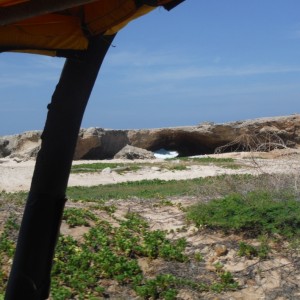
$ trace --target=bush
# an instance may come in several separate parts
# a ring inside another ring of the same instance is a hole
[[[197,226],[205,226],[210,228],[221,229],[226,232],[230,231],[239,232],[245,232],[253,236],[258,236],[264,234],[279,234],[285,237],[291,237],[300,234],[300,202],[292,198],[288,195],[285,195],[285,199],[278,200],[276,195],[270,192],[265,192],[258,191],[252,192],[245,195],[239,194],[233,194],[220,199],[216,199],[206,203],[201,203],[194,206],[189,209],[187,214],[187,218],[195,222]]]

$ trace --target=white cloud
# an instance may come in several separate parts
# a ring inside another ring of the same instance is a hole
[[[26,55],[26,57],[21,55],[11,54],[6,54],[0,61],[0,88],[32,87],[37,87],[46,84],[58,81],[64,60],[60,60],[49,57],[37,56],[31,55],[33,56]]]
[[[194,79],[220,77],[230,77],[253,76],[268,74],[280,74],[300,72],[300,65],[269,64],[261,65],[257,64],[233,65],[225,65],[220,56],[216,56],[213,58],[203,58],[187,56],[172,52],[157,52],[141,51],[125,52],[112,53],[107,58],[107,69],[115,73],[115,68],[118,68],[115,78],[122,78],[120,83],[132,82],[143,83],[158,82],[181,81]]]
[[[37,68],[44,68],[57,70],[61,70],[65,61],[65,59],[61,58],[47,56],[35,55],[32,59],[32,64]]]
[[[216,56],[213,60],[213,63],[217,64],[221,61],[221,57],[220,56]]]
[[[300,39],[300,30],[296,30],[295,32],[294,30],[293,37],[296,39]]]
[[[141,67],[162,66],[171,65],[175,63],[178,64],[190,63],[187,57],[179,56],[173,52],[148,52],[147,50],[143,51],[142,50],[133,52],[127,51],[123,51],[115,53],[110,52],[107,56],[105,61],[112,67],[125,67],[123,66],[130,67]]]
[[[269,74],[280,74],[296,72],[300,72],[300,67],[294,66],[266,65],[248,65],[250,66],[230,67],[178,67],[162,68],[162,70],[158,70],[152,71],[143,70],[143,72],[132,72],[130,76],[128,76],[126,80],[132,81],[143,82],[151,82],[174,81],[179,81],[212,77],[230,77],[251,76]]]
[[[290,28],[290,32],[289,30],[286,35],[288,39],[300,39],[300,23],[296,23],[298,24],[293,24],[295,25],[291,27],[293,28]]]
[[[20,69],[20,72],[9,72],[5,74],[1,72],[0,75],[0,89],[3,88],[7,88],[30,87],[37,87],[42,85],[47,84],[50,82],[57,82],[60,78],[55,74],[43,71],[41,72],[37,72],[34,70],[31,72],[25,71],[27,72],[22,72]]]
[[[29,79],[23,76],[10,76],[0,75],[0,88],[9,88],[16,87],[32,85]]]

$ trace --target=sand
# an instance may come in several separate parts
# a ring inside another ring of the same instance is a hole
[[[145,179],[178,180],[189,179],[226,174],[249,174],[272,173],[291,173],[300,174],[300,152],[297,150],[277,150],[270,153],[234,153],[210,155],[216,157],[232,157],[239,163],[241,167],[237,169],[224,168],[213,164],[203,165],[191,164],[187,170],[169,170],[163,167],[157,167],[158,163],[163,163],[162,159],[147,160],[148,166],[144,167],[137,171],[127,172],[120,174],[112,170],[105,170],[101,172],[71,174],[69,180],[69,186],[91,186],[105,184],[110,184],[129,181],[136,181]],[[31,160],[23,161],[19,159],[3,158],[0,161],[0,191],[12,192],[29,190],[34,169],[35,164],[35,160]],[[73,164],[92,163],[99,162],[124,163],[130,163],[141,162],[141,160],[134,161],[122,160],[94,161],[74,161]]]

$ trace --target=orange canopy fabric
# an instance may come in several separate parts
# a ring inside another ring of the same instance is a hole
[[[68,53],[85,50],[88,44],[88,38],[98,34],[110,35],[116,33],[130,21],[147,13],[159,6],[163,6],[169,10],[184,0],[181,0],[86,0],[55,0],[49,1],[43,0],[43,7],[40,0],[0,0],[0,45],[0,51],[17,51],[60,56],[68,56]],[[63,6],[63,10],[52,11]],[[43,13],[46,11],[51,11],[51,13]]]

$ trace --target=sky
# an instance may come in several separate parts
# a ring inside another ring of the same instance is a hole
[[[82,128],[97,127],[112,129],[135,129],[197,125],[203,122],[212,122],[219,123],[264,117],[289,115],[300,112],[300,0],[294,0],[208,0],[187,0],[169,12],[159,8],[132,22],[118,33],[104,61],[84,116]],[[50,100],[64,63],[64,59],[30,54],[2,53],[0,59],[0,135],[15,134],[30,130],[43,130],[47,111],[46,107]]]

